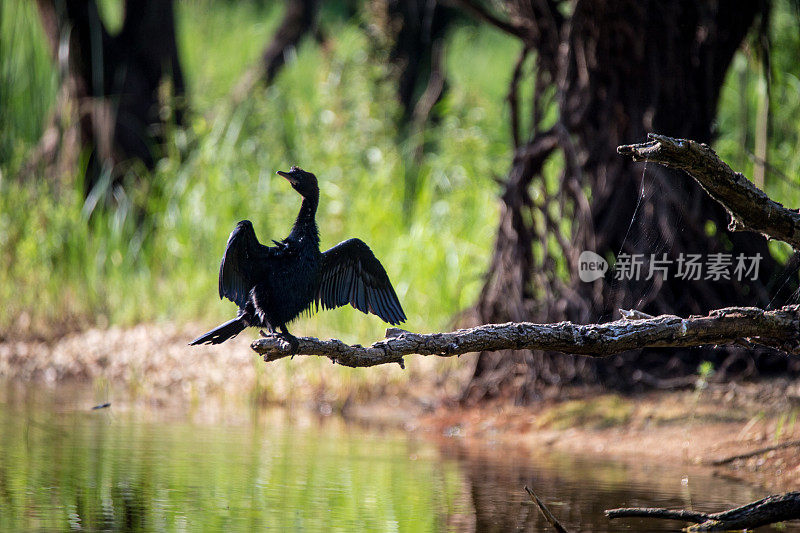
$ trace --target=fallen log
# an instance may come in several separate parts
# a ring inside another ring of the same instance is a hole
[[[772,495],[740,507],[717,513],[706,513],[683,510],[673,510],[661,508],[625,508],[606,510],[605,515],[610,519],[630,517],[677,520],[696,523],[684,530],[689,532],[712,531],[722,531],[751,529],[764,525],[796,519],[800,519],[800,492],[789,492],[782,494]]]

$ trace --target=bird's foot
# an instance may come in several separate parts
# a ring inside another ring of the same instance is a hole
[[[283,332],[266,332],[262,329],[258,331],[262,337],[269,338],[278,339],[288,344],[290,349],[290,354],[292,358],[296,355],[299,350],[299,341],[296,337],[285,331]]]
[[[287,332],[283,332],[277,335],[290,345],[291,359],[298,353],[299,349],[299,341],[296,337],[291,334]]]

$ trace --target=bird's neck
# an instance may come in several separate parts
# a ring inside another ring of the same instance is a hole
[[[316,239],[317,244],[319,241],[318,231],[315,219],[318,204],[318,194],[314,194],[303,198],[302,204],[291,233],[289,237],[297,239],[310,236]]]

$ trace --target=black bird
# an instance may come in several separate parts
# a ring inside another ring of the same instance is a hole
[[[219,272],[219,296],[228,298],[240,307],[237,317],[193,340],[190,344],[219,344],[235,336],[247,327],[262,327],[286,340],[297,350],[297,339],[288,332],[286,325],[304,312],[335,308],[348,304],[365,313],[369,312],[394,325],[406,321],[406,316],[384,268],[365,243],[357,238],[346,240],[321,254],[319,247],[319,233],[315,218],[320,196],[316,176],[293,165],[289,172],[278,171],[303,198],[299,213],[289,236],[281,241],[273,241],[275,247],[260,244],[249,220],[240,221],[229,236]]]

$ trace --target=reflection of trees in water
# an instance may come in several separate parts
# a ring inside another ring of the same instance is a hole
[[[470,447],[458,442],[447,442],[440,447],[444,459],[455,459],[461,467],[465,486],[457,509],[468,509],[475,514],[471,520],[459,514],[448,517],[447,524],[455,524],[450,530],[484,532],[525,531],[553,531],[523,490],[525,485],[532,487],[564,526],[571,531],[617,532],[622,529],[658,531],[678,531],[684,524],[672,521],[658,523],[637,519],[610,521],[603,516],[606,509],[627,506],[652,506],[682,508],[711,512],[722,510],[732,504],[746,503],[765,496],[767,492],[735,482],[713,477],[709,471],[677,465],[673,469],[665,466],[629,465],[595,458],[578,458],[561,455],[536,455],[506,448]],[[687,484],[681,483],[684,478],[689,479]]]
[[[651,468],[626,466],[596,458],[578,460],[573,457],[523,451],[509,446],[466,446],[461,439],[447,439],[440,446],[402,434],[362,433],[354,426],[338,425],[333,418],[320,425],[282,422],[284,414],[259,419],[251,426],[202,425],[177,422],[145,422],[140,413],[130,417],[113,411],[69,411],[68,405],[92,406],[92,402],[51,400],[40,390],[23,391],[0,387],[0,530],[63,530],[75,527],[92,530],[262,529],[323,531],[363,529],[384,530],[395,524],[406,530],[491,531],[550,531],[522,487],[532,487],[570,531],[651,530],[655,527],[677,529],[675,521],[657,525],[633,520],[610,522],[602,515],[606,508],[634,506],[676,507],[712,512],[762,498],[767,493],[683,468]],[[688,475],[689,485],[681,486],[681,478]]]
[[[76,488],[73,503],[67,499],[62,504],[68,509],[74,509],[68,518],[71,527],[75,528],[80,527],[96,531],[139,531],[149,527],[152,528],[157,522],[148,510],[152,508],[155,494],[151,494],[144,483],[131,484],[121,480],[112,485],[108,495],[104,497],[92,488],[85,489],[81,487]]]

